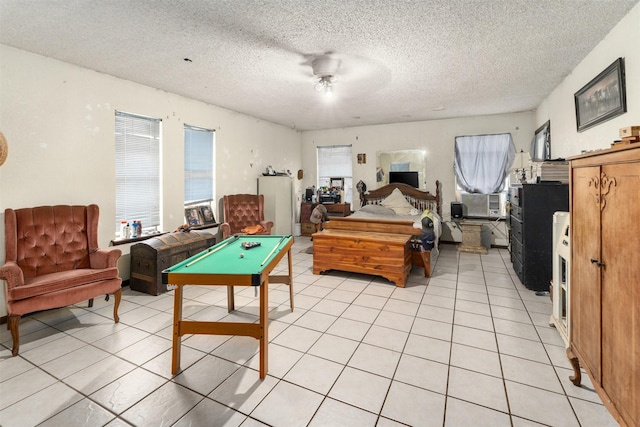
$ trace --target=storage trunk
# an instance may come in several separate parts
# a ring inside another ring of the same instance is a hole
[[[382,276],[400,287],[404,287],[411,268],[411,236],[409,235],[329,229],[313,234],[313,274],[320,274],[332,269],[344,271]]]
[[[208,232],[196,231],[189,232],[177,232],[166,234],[132,245],[131,250],[131,266],[130,289],[153,295],[158,295],[167,291],[166,285],[162,284],[161,275],[162,270],[166,269],[216,244],[216,239],[214,235]]]

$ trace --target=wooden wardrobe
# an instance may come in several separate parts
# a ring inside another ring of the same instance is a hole
[[[571,274],[570,313],[570,342],[567,353],[574,367],[573,384],[580,385],[579,362],[589,375],[602,400],[621,425],[640,426],[640,143],[580,155],[570,159],[571,174],[570,193]]]

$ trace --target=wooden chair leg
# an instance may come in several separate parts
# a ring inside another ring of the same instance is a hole
[[[429,277],[430,275],[430,252],[424,251],[426,250],[421,250],[420,254],[423,262],[424,268],[424,273],[425,277]]]
[[[19,315],[9,315],[7,320],[8,324],[8,329],[10,330],[13,341],[12,356],[17,356],[19,352],[19,323],[21,316]]]
[[[114,303],[114,321],[115,323],[119,323],[119,318],[118,311],[121,300],[121,295],[122,293],[120,289],[114,293],[115,300]]]

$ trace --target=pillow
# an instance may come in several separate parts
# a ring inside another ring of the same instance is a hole
[[[266,230],[261,224],[258,224],[254,225],[250,225],[245,227],[241,229],[241,232],[244,233],[251,235],[264,233]]]
[[[406,200],[404,196],[400,190],[396,188],[390,195],[381,202],[382,205],[391,209],[393,209],[396,214],[401,215],[410,215],[415,208]]]
[[[379,215],[389,216],[390,215],[395,215],[395,211],[394,211],[390,208],[383,206],[379,205],[375,205],[371,204],[373,205],[366,205],[361,207],[360,211],[363,212]]]

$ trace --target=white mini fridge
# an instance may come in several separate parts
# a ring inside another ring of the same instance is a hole
[[[567,347],[569,344],[569,325],[570,309],[569,305],[570,287],[570,216],[569,212],[562,212],[558,211],[553,214],[553,224],[552,235],[553,253],[552,268],[553,272],[552,305],[552,313],[550,321],[551,325],[556,327]]]
[[[258,194],[264,195],[264,210],[265,220],[275,222],[270,234],[279,235],[293,235],[294,224],[295,200],[293,180],[290,176],[262,176],[258,178]]]

